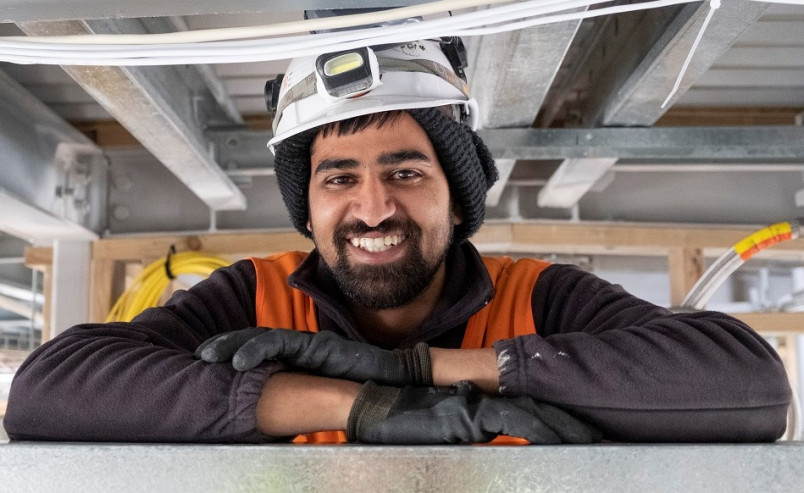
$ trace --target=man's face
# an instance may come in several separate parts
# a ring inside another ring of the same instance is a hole
[[[309,186],[310,219],[308,223],[316,246],[347,297],[353,302],[370,309],[383,309],[401,306],[411,301],[426,288],[441,267],[452,238],[453,227],[461,221],[452,213],[448,183],[428,136],[409,114],[405,113],[380,128],[373,126],[351,135],[339,136],[334,132],[325,137],[318,135],[311,146],[311,178]]]

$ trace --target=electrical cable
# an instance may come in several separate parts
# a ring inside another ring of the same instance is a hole
[[[739,267],[758,252],[775,244],[792,239],[798,238],[804,228],[800,219],[773,224],[752,233],[721,254],[711,266],[703,273],[701,277],[693,286],[685,297],[681,304],[681,308],[688,309],[703,310],[708,300],[725,280]]]
[[[114,304],[105,322],[124,321],[130,321],[145,309],[158,306],[159,301],[173,278],[184,274],[201,276],[205,278],[218,268],[228,266],[231,262],[221,258],[194,252],[185,252],[175,253],[171,252],[166,259],[161,259],[150,264],[140,273]]]
[[[202,48],[206,54],[213,54],[212,49],[228,48],[235,50],[250,49],[287,52],[287,45],[320,49],[341,41],[368,38],[382,38],[385,33],[394,34],[415,31],[415,36],[408,36],[409,40],[432,38],[432,34],[424,36],[428,31],[453,26],[464,27],[465,20],[475,20],[466,27],[490,23],[490,19],[504,21],[509,17],[522,18],[519,12],[526,11],[530,16],[557,11],[556,8],[545,8],[545,6],[567,4],[570,8],[593,3],[598,3],[612,0],[546,0],[525,2],[494,9],[460,14],[450,18],[435,19],[412,24],[389,26],[331,33],[234,42],[187,43],[188,47],[181,44],[133,45],[118,46],[99,43],[97,39],[102,39],[104,35],[78,36],[73,37],[83,41],[84,45],[67,45],[51,42],[51,37],[10,37],[0,38],[0,46],[8,50],[18,49],[20,53],[52,50],[80,56],[82,51],[92,51],[92,56],[103,51],[121,52],[122,56],[162,56],[174,54],[188,55],[193,53],[174,51],[183,49]],[[138,35],[146,41],[152,35]],[[37,39],[35,44],[30,43],[30,39]],[[429,29],[421,29],[424,24]]]
[[[244,41],[225,41],[210,43],[190,43],[183,45],[89,45],[77,46],[40,42],[32,43],[21,40],[0,40],[0,59],[15,63],[29,63],[75,65],[160,65],[206,63],[240,63],[282,59],[350,49],[377,44],[398,43],[447,35],[470,36],[500,32],[567,20],[574,20],[690,2],[699,0],[659,0],[551,16],[546,14],[612,1],[605,0],[532,0],[524,2],[415,23],[319,34]],[[95,35],[78,37],[93,39]],[[500,24],[494,27],[480,27]]]
[[[56,42],[66,44],[147,44],[203,42],[276,36],[287,34],[355,27],[442,13],[486,5],[512,2],[515,0],[442,0],[433,2],[366,13],[345,15],[323,18],[287,22],[268,25],[207,29],[177,32],[148,34],[120,34],[92,35],[90,40],[84,35],[46,36],[29,37],[21,36],[9,36],[8,39],[39,43]]]

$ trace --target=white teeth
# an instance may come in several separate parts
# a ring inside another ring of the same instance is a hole
[[[352,245],[372,253],[379,253],[388,250],[389,248],[398,244],[405,239],[405,235],[391,235],[389,236],[374,238],[358,238],[356,237],[349,240]]]

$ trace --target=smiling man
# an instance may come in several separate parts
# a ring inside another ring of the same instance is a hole
[[[240,261],[186,291],[177,292],[164,307],[147,310],[130,323],[78,325],[38,349],[19,370],[12,387],[5,427],[13,439],[152,441],[255,442],[289,439],[319,443],[347,441],[395,444],[428,444],[469,442],[590,443],[601,439],[635,441],[773,441],[784,433],[790,390],[780,359],[762,337],[737,320],[716,312],[673,314],[573,266],[528,259],[481,256],[468,240],[483,222],[485,194],[497,178],[493,158],[473,130],[477,109],[462,79],[455,44],[423,41],[293,61],[285,78],[269,94],[276,109],[272,142],[278,183],[295,228],[316,243],[313,252],[291,252]]]
[[[388,340],[380,334],[375,335],[387,344],[402,343],[432,310],[443,285],[445,270],[444,260],[452,239],[453,227],[461,222],[450,206],[449,186],[432,144],[424,131],[408,113],[394,113],[387,117],[392,121],[382,126],[371,126],[358,133],[345,136],[323,131],[311,145],[312,177],[309,188],[310,216],[308,226],[324,262],[330,266],[341,289],[356,309],[365,309],[366,315],[377,313],[383,318],[382,325],[396,330],[395,340]],[[393,316],[407,311],[412,318]]]

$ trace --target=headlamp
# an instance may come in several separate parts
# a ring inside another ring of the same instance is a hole
[[[374,53],[366,47],[354,50],[325,54],[318,57],[315,64],[318,77],[327,93],[334,98],[343,98],[355,95],[371,89],[379,79],[379,70]]]

